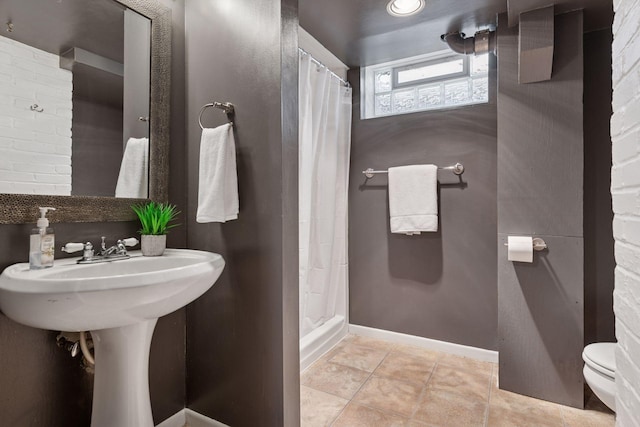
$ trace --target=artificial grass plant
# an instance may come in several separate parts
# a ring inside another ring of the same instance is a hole
[[[175,205],[161,203],[157,203],[152,201],[149,203],[131,206],[132,210],[135,212],[139,219],[142,227],[138,232],[142,235],[166,235],[170,229],[180,224],[168,224],[175,219],[180,213]]]

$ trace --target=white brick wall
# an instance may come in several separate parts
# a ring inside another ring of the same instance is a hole
[[[59,67],[59,56],[37,49],[0,35],[0,193],[17,193],[59,195],[71,195],[71,175],[72,73]],[[42,113],[32,112],[29,107],[35,103],[45,109]]]
[[[615,17],[613,28],[614,37],[613,46],[613,116],[611,122],[611,130],[613,147],[612,190],[614,217],[615,252],[617,265],[615,277],[614,306],[616,317],[616,335],[619,343],[616,358],[617,425],[624,427],[640,426],[640,0],[614,0]]]

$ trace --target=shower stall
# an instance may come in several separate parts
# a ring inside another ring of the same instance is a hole
[[[301,369],[305,368],[335,344],[347,333],[348,322],[347,202],[352,106],[351,89],[348,84],[307,52],[300,48],[299,89],[299,231],[300,337],[300,359]]]

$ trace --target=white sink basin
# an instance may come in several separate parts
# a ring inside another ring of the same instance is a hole
[[[213,253],[193,250],[167,249],[162,257],[143,257],[138,251],[130,252],[131,259],[105,263],[77,265],[75,259],[57,260],[52,268],[40,270],[29,270],[29,263],[16,264],[6,268],[0,276],[0,308],[5,315],[17,322],[36,328],[65,331],[92,331],[96,363],[91,427],[153,427],[148,386],[148,361],[151,339],[157,319],[186,305],[200,296],[210,288],[221,274],[225,264],[221,256]]]
[[[224,261],[220,255],[208,252],[190,250],[168,249],[162,257],[143,257],[139,251],[129,252],[131,259],[105,263],[76,265],[77,258],[56,261],[54,267],[41,270],[29,270],[29,263],[17,264],[8,267],[0,276],[0,309],[10,318],[19,323],[38,328],[65,331],[82,331],[112,328],[137,323],[144,320],[156,319],[180,308],[197,298],[210,288],[222,272]]]

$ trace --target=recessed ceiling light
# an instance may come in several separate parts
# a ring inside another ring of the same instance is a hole
[[[391,0],[387,6],[387,10],[390,15],[400,17],[409,16],[417,13],[421,11],[425,6],[425,0]]]

